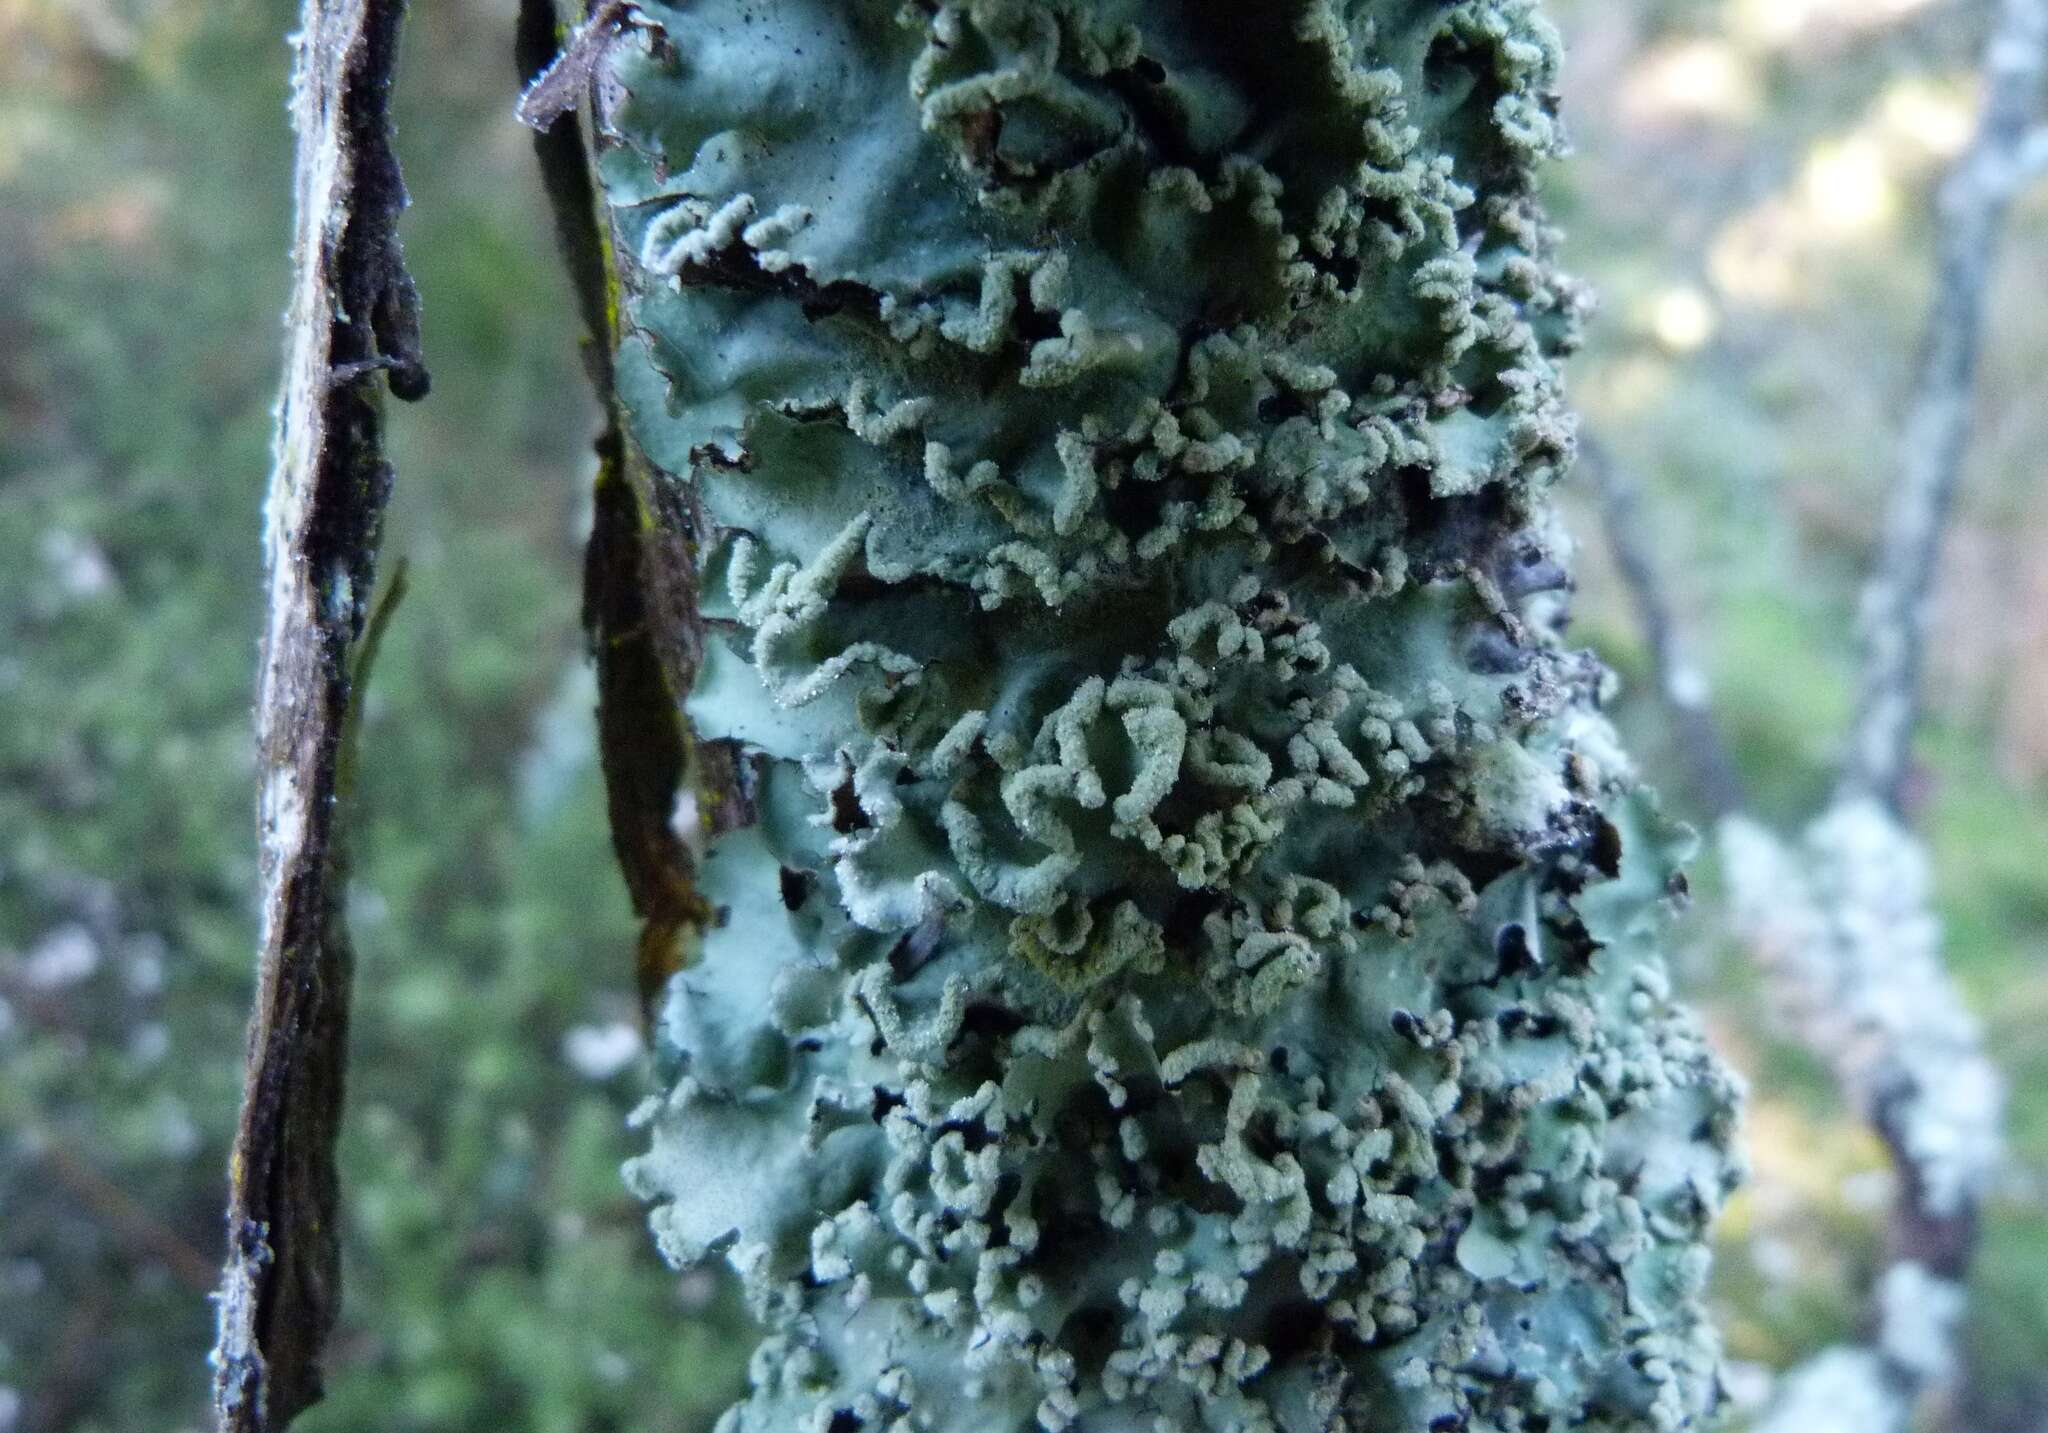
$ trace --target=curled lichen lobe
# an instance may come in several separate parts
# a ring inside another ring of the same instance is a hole
[[[1655,946],[1680,844],[1643,800],[1596,709],[1600,669],[1557,641],[1566,554],[1545,496],[1572,448],[1556,368],[1580,309],[1531,196],[1533,166],[1556,149],[1554,36],[1527,3],[880,2],[692,0],[613,59],[603,174],[629,298],[619,380],[641,444],[688,516],[705,640],[684,706],[697,737],[737,748],[756,820],[711,844],[701,879],[720,922],[668,990],[651,1152],[630,1168],[671,1258],[728,1257],[769,1330],[731,1429],[1685,1428],[1712,1403],[1712,1342],[1699,1314],[1703,1227],[1729,1185],[1733,1087],[1670,999]]]

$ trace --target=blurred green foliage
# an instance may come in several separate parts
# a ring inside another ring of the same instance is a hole
[[[287,266],[286,0],[8,0],[0,5],[0,1431],[199,1428],[223,1167],[234,1114],[254,937],[249,695],[260,597],[258,526]],[[410,559],[412,580],[369,693],[352,917],[361,959],[347,1135],[347,1293],[329,1400],[303,1428],[625,1430],[705,1427],[737,1380],[730,1293],[663,1270],[616,1176],[640,1079],[631,1044],[630,922],[605,835],[575,612],[591,416],[524,135],[511,122],[508,0],[420,2],[405,42],[400,145],[417,206],[403,229],[425,298],[431,400],[393,413],[400,484],[386,550]],[[1574,386],[1589,423],[1645,483],[1645,509],[1759,813],[1790,826],[1826,791],[1853,688],[1855,587],[1875,529],[1928,281],[1927,195],[1968,101],[1983,7],[1970,0],[1562,0],[1579,157],[1554,178],[1571,260],[1605,301]],[[1947,555],[1917,813],[1933,844],[1953,964],[2013,1085],[2011,1170],[1985,1221],[1957,1430],[2023,1433],[2048,1414],[2048,686],[2048,403],[2048,185],[2019,206],[2002,266],[1965,501]],[[1714,871],[1706,865],[1685,974],[1718,1036],[1755,1082],[1755,1180],[1724,1225],[1718,1282],[1732,1354],[1774,1368],[1855,1331],[1881,1243],[1885,1161],[1716,932]],[[1628,607],[1584,509],[1580,632],[1625,674],[1619,712],[1639,756],[1684,809],[1687,794]]]

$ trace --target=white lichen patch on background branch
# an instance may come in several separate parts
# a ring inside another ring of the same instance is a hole
[[[2048,173],[2048,123],[2043,123],[2029,133],[2017,156],[2018,179],[2021,184],[2033,181]]]
[[[1765,1433],[1885,1433],[1906,1428],[1920,1394],[1943,1385],[1954,1372],[1954,1343],[1964,1306],[1963,1283],[1976,1214],[2000,1162],[2004,1081],[1983,1051],[1980,1024],[1964,1006],[1943,961],[1924,843],[1874,799],[1856,798],[1835,804],[1790,847],[1751,820],[1732,816],[1720,827],[1735,929],[1776,984],[1783,1020],[1829,1065],[1853,1106],[1881,1134],[1901,1183],[1888,1263],[1875,1295],[1876,1329],[1869,1345],[1830,1349],[1792,1372],[1760,1430]]]
[[[1735,933],[1772,979],[1781,1023],[1827,1063],[1852,1107],[1875,1128],[1890,1153],[1898,1185],[1888,1235],[1887,1266],[1874,1293],[1874,1327],[1870,1343],[1828,1349],[1788,1374],[1758,1433],[1904,1433],[1922,1396],[1951,1379],[1979,1208],[2000,1163],[2005,1082],[1984,1051],[1979,1021],[1964,1005],[1944,962],[1925,844],[1876,798],[1838,799],[1790,845],[1746,817],[1730,816],[1718,828]]]
[[[1806,829],[1797,847],[1788,847],[1756,822],[1732,817],[1720,828],[1737,930],[1780,985],[1781,1008],[1788,1022],[1827,1062],[1854,1105],[1881,1130],[1928,1211],[1944,1217],[1960,1215],[1983,1198],[2000,1153],[2001,1081],[1983,1051],[1979,1022],[1965,1007],[1946,969],[1924,843],[1878,803],[1866,798],[1836,804]]]

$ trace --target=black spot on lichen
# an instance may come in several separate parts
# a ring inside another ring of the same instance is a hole
[[[1588,856],[1596,870],[1610,879],[1618,879],[1623,851],[1621,834],[1613,823],[1602,817],[1594,823]]]
[[[868,828],[871,824],[858,798],[852,780],[848,779],[834,786],[830,791],[832,829],[842,834],[848,834]]]
[[[1501,975],[1512,974],[1519,970],[1540,968],[1540,963],[1529,941],[1527,928],[1518,922],[1512,922],[1502,926],[1496,934],[1495,947]]]
[[[963,1014],[962,1032],[988,1040],[998,1039],[1015,1033],[1027,1024],[1026,1017],[1016,1011],[991,1003],[972,1003],[967,1006]]]

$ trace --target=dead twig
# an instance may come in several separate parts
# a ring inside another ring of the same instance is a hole
[[[1675,735],[1697,799],[1716,818],[1742,808],[1744,800],[1740,777],[1714,713],[1710,685],[1703,669],[1693,659],[1681,620],[1666,595],[1666,587],[1647,536],[1636,483],[1603,446],[1583,435],[1580,442],[1580,462],[1594,482],[1608,545],[1628,591],[1649,650],[1654,680],[1677,729]]]
[[[381,523],[393,475],[383,455],[379,371],[396,397],[420,398],[428,386],[417,343],[417,300],[395,233],[406,199],[393,147],[389,107],[402,0],[304,0],[292,106],[297,134],[295,276],[265,532],[269,590],[257,703],[262,934],[242,1109],[230,1167],[227,1262],[218,1296],[215,1398],[220,1433],[262,1433],[281,1428],[321,1394],[320,1359],[339,1301],[338,1192],[333,1150],[341,1116],[351,962],[341,918],[342,866],[336,807]]]

